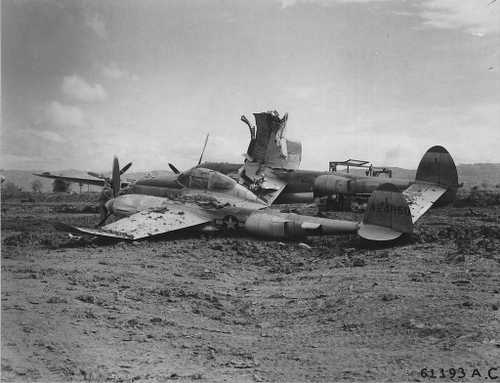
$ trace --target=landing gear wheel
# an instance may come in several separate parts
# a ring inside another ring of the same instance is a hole
[[[234,216],[230,215],[223,217],[223,225],[226,231],[234,231],[238,228],[239,224],[239,223],[238,219]]]

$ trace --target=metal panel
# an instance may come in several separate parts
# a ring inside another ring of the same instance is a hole
[[[115,236],[125,236],[129,239],[135,240],[174,231],[203,224],[211,221],[211,219],[181,206],[170,206],[160,211],[143,211],[109,224],[105,226],[101,229],[101,233],[95,233],[95,235],[111,236],[104,233],[111,233]]]
[[[79,233],[87,234],[104,237],[120,239],[133,239],[133,238],[125,234],[121,233],[117,233],[109,231],[107,231],[101,228],[91,228],[83,227],[69,226],[66,230],[75,231]]]
[[[424,183],[420,183],[411,184],[403,193],[403,194],[409,206],[413,224],[445,193],[447,189],[437,185]]]
[[[405,233],[411,233],[413,228],[413,224],[409,207],[405,198],[394,185],[387,183],[381,185],[377,190],[372,193],[368,201],[367,209],[363,218],[363,225],[379,226],[392,229],[394,232]],[[363,231],[367,233],[376,234],[374,229],[367,226]],[[385,230],[380,232],[385,237],[387,237]],[[379,240],[385,240],[383,237]]]
[[[262,193],[261,197],[267,204],[271,205],[281,193],[284,189],[286,187],[286,183],[276,178],[266,177],[264,182],[262,184]]]

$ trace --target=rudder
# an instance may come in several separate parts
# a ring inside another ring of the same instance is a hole
[[[427,151],[422,158],[417,169],[415,182],[432,183],[443,187],[447,189],[447,191],[438,201],[439,204],[444,204],[452,202],[455,198],[458,187],[458,176],[456,166],[452,157],[448,151],[442,146],[436,145],[427,150]]]
[[[358,235],[365,239],[375,241],[386,241],[393,240],[406,233],[411,233],[413,230],[413,223],[409,207],[402,193],[393,185],[389,183],[385,183],[380,186],[370,196],[365,214],[358,230]]]

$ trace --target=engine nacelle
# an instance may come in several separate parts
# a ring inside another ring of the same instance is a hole
[[[344,177],[331,174],[333,175],[324,175],[318,176],[315,180],[313,188],[314,196],[316,197],[329,196],[335,194],[351,194],[351,180]]]
[[[386,182],[388,181],[383,179],[365,178],[356,179],[351,181],[350,186],[350,192],[353,194],[370,194],[378,188],[382,183]]]
[[[305,231],[301,227],[300,225],[292,221],[288,221],[279,214],[270,214],[257,212],[250,215],[245,222],[245,229],[250,233],[254,235],[275,238],[302,237],[306,235]]]
[[[342,176],[331,174],[333,175],[323,175],[316,178],[314,185],[314,193],[315,197],[329,196],[337,194],[370,194],[383,184],[389,182],[393,184],[400,190],[406,189],[411,183],[409,180],[390,178],[362,177],[351,179],[346,178]]]
[[[350,232],[356,232],[358,226],[357,222],[339,220],[335,220],[317,217],[304,216],[292,213],[281,213],[260,211],[252,214],[248,217],[245,223],[245,229],[252,234],[272,238],[299,238],[311,235],[330,234],[334,234]]]

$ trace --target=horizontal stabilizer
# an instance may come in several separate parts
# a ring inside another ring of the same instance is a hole
[[[416,183],[411,185],[402,193],[407,201],[410,211],[413,224],[428,210],[432,207],[432,206],[442,195],[446,193],[446,188],[434,184]]]
[[[413,224],[409,207],[405,198],[394,185],[387,183],[382,185],[376,190],[370,196],[365,214],[358,230],[358,235],[363,238],[374,241],[384,241],[393,240],[405,233],[411,233],[413,229]]]

